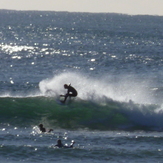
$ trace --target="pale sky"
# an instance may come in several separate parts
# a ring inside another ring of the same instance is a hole
[[[139,14],[148,15],[159,15],[163,16],[163,0],[0,0],[0,9],[24,10],[29,10],[58,11],[80,12],[100,12],[117,13],[121,13],[135,15]]]

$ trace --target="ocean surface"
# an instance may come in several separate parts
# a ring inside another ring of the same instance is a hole
[[[16,163],[21,162],[30,163],[63,162],[79,163],[83,162],[90,163],[127,163],[163,163],[163,42],[163,16],[137,15],[138,16],[108,13],[80,13],[58,12],[24,11],[0,10],[0,161],[4,163]],[[67,100],[65,104],[59,103],[59,95],[67,93],[62,85],[70,83],[78,92],[78,96]],[[76,141],[73,148],[58,148],[54,147],[58,139],[62,140],[63,144],[70,144],[72,140]],[[48,129],[53,129],[52,133],[40,133],[35,129],[41,122]]]

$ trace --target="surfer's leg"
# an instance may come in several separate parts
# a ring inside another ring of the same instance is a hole
[[[63,102],[65,102],[67,98],[69,95],[67,94],[66,93],[65,98]]]

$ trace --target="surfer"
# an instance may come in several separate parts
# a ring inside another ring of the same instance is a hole
[[[44,124],[39,124],[39,127],[40,131],[44,133],[47,132],[43,125]],[[49,134],[52,130],[53,132],[53,129],[49,129],[48,133],[49,131]]]
[[[57,139],[57,144],[54,146],[60,148],[64,147],[64,146],[61,141],[60,138],[58,141]]]
[[[65,145],[63,145],[61,140],[59,140],[61,139],[57,140],[57,145],[56,143],[55,147],[62,148],[73,148],[73,146],[75,143],[76,142],[72,140],[71,144],[69,145],[71,146]]]
[[[62,96],[64,96],[66,98],[62,101],[60,101],[64,103],[66,101],[67,97],[76,97],[78,93],[77,93],[76,89],[71,86],[71,84],[67,85],[68,84],[64,84],[64,88],[67,89],[67,94],[63,95],[59,95]]]

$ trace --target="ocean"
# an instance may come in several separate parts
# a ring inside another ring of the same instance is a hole
[[[0,103],[0,162],[7,163],[12,163],[23,162],[27,163],[72,162],[76,163],[87,162],[104,163],[108,162],[113,163],[159,163],[163,162],[163,60],[163,16],[137,15],[130,15],[111,13],[82,13],[39,11],[26,11],[0,10]],[[78,96],[67,100],[65,104],[59,103],[60,94],[66,94],[63,84],[71,84],[78,92]],[[54,146],[59,138],[63,144],[69,145],[73,139],[75,142],[73,148],[57,148]],[[39,124],[43,124],[46,129],[53,129],[52,133],[40,133],[36,129]]]

